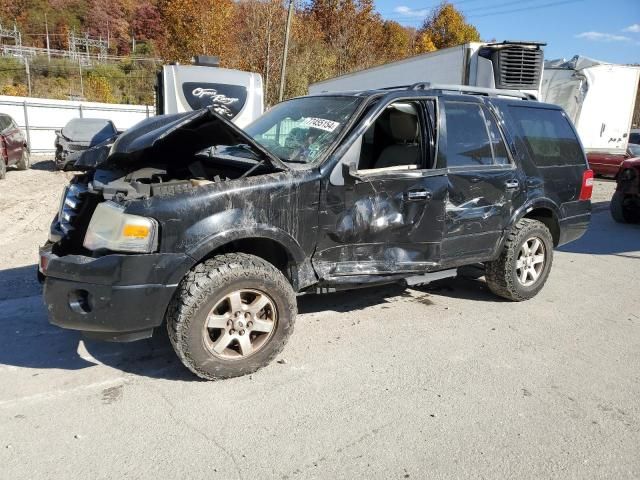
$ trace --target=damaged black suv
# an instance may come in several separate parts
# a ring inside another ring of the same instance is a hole
[[[292,331],[296,312],[296,292],[352,288],[401,280],[427,281],[468,264],[485,263],[487,284],[496,294],[514,301],[529,299],[538,293],[549,276],[555,247],[579,238],[590,224],[592,175],[573,126],[559,107],[537,102],[514,92],[422,85],[395,89],[302,97],[280,103],[242,131],[210,109],[147,119],[120,136],[112,146],[104,145],[84,153],[74,168],[85,170],[66,188],[47,243],[40,251],[40,274],[51,323],[103,340],[128,341],[149,337],[165,320],[171,341],[184,364],[198,376],[212,380],[251,373],[269,362],[280,352]]]

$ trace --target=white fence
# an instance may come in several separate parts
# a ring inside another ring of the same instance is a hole
[[[0,96],[0,112],[10,115],[25,133],[32,153],[46,153],[54,151],[55,130],[59,130],[70,120],[74,118],[103,118],[112,120],[119,130],[127,129],[145,118],[155,115],[155,110],[152,106],[140,105],[128,105],[44,99],[28,97]]]

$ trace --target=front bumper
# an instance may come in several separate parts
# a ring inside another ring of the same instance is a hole
[[[153,329],[162,323],[169,303],[184,271],[189,268],[190,258],[181,254],[106,255],[102,257],[94,258],[78,255],[57,256],[52,251],[52,244],[40,248],[40,260],[39,277],[44,284],[44,296],[50,323],[63,328],[82,331],[90,337],[109,341],[131,341],[151,336]]]

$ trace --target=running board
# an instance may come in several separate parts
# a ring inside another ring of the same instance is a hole
[[[457,268],[417,275],[398,274],[384,275],[360,275],[333,277],[324,280],[302,293],[315,293],[320,294],[376,286],[393,283],[401,282],[409,286],[420,285],[443,279],[457,276]]]
[[[420,275],[408,277],[405,279],[406,285],[411,286],[425,284],[442,279],[456,277],[457,275],[457,269],[451,269],[428,273]]]

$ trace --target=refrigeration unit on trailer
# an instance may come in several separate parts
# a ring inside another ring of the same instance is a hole
[[[590,160],[596,156],[609,155],[624,156],[626,153],[640,74],[640,68],[631,66],[611,64],[575,55],[570,61],[559,60],[545,61],[541,100],[561,106],[574,123]]]
[[[167,114],[187,112],[211,106],[218,113],[242,128],[246,126],[263,113],[263,89],[262,78],[260,74],[218,67],[217,57],[197,56],[194,60],[195,65],[165,65],[158,74],[156,86],[156,114]]]
[[[509,90],[518,90],[539,98],[544,56],[542,48],[546,43],[521,41],[505,41],[498,43],[473,42],[412,57],[330,79],[310,85],[309,92],[315,93],[384,88],[429,82],[435,84],[451,84]]]

